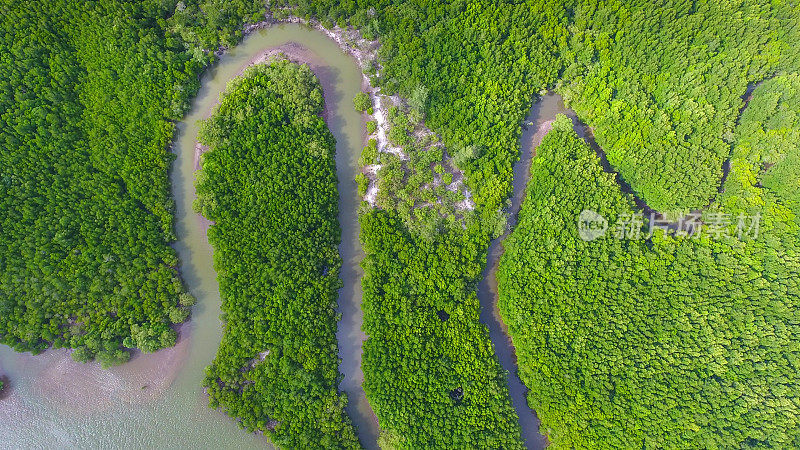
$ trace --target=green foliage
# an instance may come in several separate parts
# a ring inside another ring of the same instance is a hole
[[[369,36],[381,37],[382,91],[410,97],[416,87],[427,86],[426,124],[440,135],[464,172],[486,230],[508,195],[520,124],[533,94],[556,83],[582,119],[590,125],[615,168],[653,208],[665,210],[705,205],[715,194],[733,140],[736,115],[746,86],[779,70],[798,71],[797,6],[791,2],[598,2],[591,0],[560,2],[494,2],[488,6],[467,2],[380,2],[372,9],[361,2],[303,1],[301,13],[348,17]],[[792,414],[776,429],[777,411],[792,411],[795,395],[768,394],[772,380],[780,391],[796,386],[796,377],[774,358],[777,345],[792,346],[781,326],[798,322],[770,316],[787,304],[786,289],[766,276],[790,282],[768,252],[783,256],[796,246],[788,236],[751,262],[748,255],[737,267],[730,256],[757,249],[741,250],[731,241],[723,252],[683,243],[658,252],[647,249],[598,249],[583,257],[575,235],[566,237],[586,196],[610,215],[630,210],[630,202],[621,195],[613,179],[603,176],[595,159],[579,159],[594,170],[572,164],[566,172],[549,167],[574,185],[551,175],[533,179],[544,184],[538,199],[529,201],[528,215],[538,228],[523,224],[511,244],[525,247],[506,259],[506,307],[506,317],[514,322],[515,336],[527,350],[518,354],[535,406],[542,409],[555,446],[651,446],[678,447],[799,446],[781,437],[781,431],[798,429]],[[741,352],[729,352],[731,373],[749,382],[775,368],[768,376],[785,377],[737,385],[723,374],[708,375],[708,354],[724,363],[719,351],[737,347],[722,341],[729,335],[748,342]],[[745,437],[744,415],[728,414],[718,400],[726,396],[739,404],[752,398],[751,438]],[[701,297],[685,287],[672,295],[666,275],[691,275],[687,286],[699,285],[715,302],[689,301]],[[403,194],[392,197],[379,190],[379,206],[424,215],[423,209],[401,209]],[[749,190],[760,190],[742,170],[751,168],[733,162],[732,174]],[[616,258],[631,260],[657,275],[660,286],[653,285],[629,263],[615,262]],[[764,351],[745,332],[732,333],[740,323],[752,334],[763,325],[770,327],[755,339],[769,343]],[[662,338],[680,349],[685,334],[692,353],[659,349]],[[688,264],[694,257],[714,275],[707,281]],[[769,366],[750,365],[739,371],[740,360],[755,361],[768,350]],[[664,254],[682,258],[673,272],[657,259]],[[389,259],[366,268],[366,273],[388,271],[394,262]],[[747,273],[746,278],[731,285],[725,274]],[[390,349],[399,349],[398,360],[409,352],[402,339]],[[779,215],[771,214],[776,228],[789,226]],[[545,292],[534,276],[552,278]],[[397,172],[391,167],[387,184],[396,183]],[[644,256],[634,259],[635,251],[654,258],[649,267]],[[395,314],[403,320],[414,315],[404,310]],[[668,311],[671,315],[666,327],[658,325]],[[784,168],[794,167],[788,151]],[[754,320],[735,317],[737,309]],[[768,301],[778,308],[763,313]],[[733,193],[733,183],[726,183],[726,194]],[[772,330],[782,330],[779,338],[771,337]],[[702,330],[692,335],[685,329],[692,327]],[[642,443],[645,434],[659,437]],[[764,202],[763,191],[752,200]],[[764,290],[762,301],[753,289]],[[596,282],[597,291],[583,287]],[[592,193],[599,183],[604,193]],[[771,267],[764,273],[758,261]],[[551,339],[558,347],[548,350]],[[699,342],[704,331],[708,342]]]
[[[703,207],[713,198],[720,184],[723,163],[730,153],[730,138],[746,87],[780,70],[800,70],[800,32],[797,6],[788,2],[730,1],[685,3],[638,1],[599,3],[595,0],[575,1],[573,33],[562,45],[565,65],[563,93],[580,118],[593,127],[597,141],[605,151],[609,161],[622,177],[649,206],[659,211]]]
[[[784,204],[793,210],[795,217],[800,216],[800,74],[778,76],[765,82],[753,91],[752,99],[740,118],[735,136],[736,142],[736,151],[732,162],[735,166],[737,161],[746,162],[752,167],[752,174],[760,178],[764,188],[772,192]],[[737,178],[737,174],[730,178]]]
[[[572,0],[560,2],[493,2],[490,7],[466,2],[431,3],[408,1],[383,2],[369,6],[361,3],[321,0],[301,3],[299,14],[351,17],[351,23],[366,33],[380,35],[383,92],[397,92],[416,103],[423,86],[427,91],[425,106],[426,125],[441,136],[447,148],[462,149],[472,145],[482,148],[482,158],[460,164],[477,203],[492,211],[503,203],[510,190],[511,164],[516,158],[518,130],[533,95],[556,83],[582,119],[591,126],[611,162],[633,189],[654,209],[665,210],[704,206],[713,196],[720,183],[723,163],[730,151],[730,137],[745,88],[779,70],[796,71],[800,68],[800,30],[794,3],[757,1],[681,3],[644,1],[599,3],[595,0]]]
[[[413,130],[413,125],[408,116],[397,107],[392,107],[389,111],[389,121],[390,129],[388,134],[388,138],[391,143],[400,147],[408,147],[412,142],[411,138],[409,135]]]
[[[656,237],[645,245],[602,241],[585,244],[569,234],[575,215],[588,200],[610,217],[630,210],[629,202],[579,145],[558,132],[574,160],[552,154],[541,160],[539,186],[509,247],[519,247],[506,261],[505,312],[517,340],[524,378],[556,446],[800,446],[796,436],[796,308],[796,195],[795,83],[790,76],[756,91],[763,117],[746,117],[734,133],[736,113],[746,86],[780,71],[798,72],[797,6],[791,2],[510,2],[314,1],[297,8],[301,16],[321,18],[327,27],[348,22],[381,41],[381,76],[369,81],[409,99],[411,111],[392,118],[391,142],[412,147],[413,120],[424,119],[453,155],[478,208],[454,222],[454,194],[434,182],[434,164],[454,172],[436,151],[408,152],[409,161],[387,158],[377,204],[385,210],[365,214],[365,319],[371,330],[364,361],[370,398],[386,431],[381,440],[389,446],[519,446],[504,384],[484,329],[478,323],[474,293],[489,235],[499,235],[505,223],[500,210],[508,197],[522,119],[534,94],[556,83],[582,119],[592,126],[611,162],[649,205],[661,210],[705,205],[714,194],[735,138],[730,174],[714,211],[763,211],[768,232],[763,242],[692,242]],[[0,153],[0,340],[22,351],[73,346],[76,360],[122,361],[125,346],[153,351],[176,340],[169,324],[191,303],[176,276],[167,170],[173,157],[164,149],[197,86],[197,72],[213,57],[207,51],[239,41],[242,23],[262,20],[263,0],[57,2],[6,2],[3,15],[0,135],[5,151]],[[303,423],[330,424],[328,437],[347,429],[334,381],[331,307],[313,303],[317,316],[299,320],[310,291],[274,299],[282,282],[265,283],[292,266],[264,263],[295,259],[266,252],[250,231],[287,225],[282,218],[260,223],[248,207],[267,201],[258,195],[274,174],[318,172],[242,163],[261,142],[208,126],[205,138],[222,154],[237,155],[203,171],[237,175],[210,180],[198,207],[219,223],[253,221],[237,235],[231,227],[214,239],[230,251],[219,267],[250,267],[249,272],[221,272],[229,310],[247,304],[247,315],[229,317],[228,336],[209,375],[212,403],[223,404],[249,428],[291,437],[307,434],[268,418],[298,409],[265,410],[264,405],[286,405],[313,392],[325,397],[328,417],[305,414]],[[329,166],[332,146],[287,132],[295,127],[311,138],[324,132],[293,124],[249,130],[251,136],[293,143]],[[319,321],[324,344],[308,352],[303,341],[284,342],[281,332]],[[429,320],[432,304],[459,311],[442,324]],[[327,247],[318,243],[310,250],[287,253],[304,262]],[[461,403],[447,406],[447,394],[457,385],[465,391]],[[332,446],[336,440],[292,441],[287,446]],[[250,371],[240,371],[266,348],[272,351]],[[280,116],[273,108],[247,112],[260,119]],[[309,101],[284,92],[286,105],[305,105]],[[288,312],[262,308],[263,303],[297,306]],[[330,292],[333,278],[325,277],[314,292]],[[234,190],[251,194],[238,200],[218,193]],[[298,245],[294,234],[270,247]],[[251,123],[238,115],[231,129]],[[250,253],[233,252],[234,244],[248,246]],[[302,364],[324,359],[314,370]],[[316,110],[295,117],[316,118]]]
[[[477,158],[481,155],[480,150],[477,146],[473,145],[468,145],[461,148],[456,151],[453,156],[454,163],[459,167],[463,167],[470,163],[473,160]]]
[[[796,304],[800,294],[800,256],[793,214],[751,180],[750,202],[765,216],[758,239],[744,242],[735,237],[679,238],[657,233],[650,239],[620,240],[610,235],[590,242],[578,238],[576,217],[585,208],[601,213],[612,225],[633,212],[631,199],[622,193],[613,175],[604,172],[594,152],[573,133],[570,121],[562,115],[540,145],[532,166],[530,183],[516,229],[507,240],[498,275],[501,311],[516,345],[521,378],[530,390],[528,396],[554,448],[736,448],[750,446],[785,448],[800,445],[800,407],[792,400],[800,394],[796,362],[800,356],[800,313]],[[722,204],[716,212],[735,215],[742,211]]]
[[[395,213],[373,209],[361,216],[361,236],[365,250],[363,288],[364,330],[370,338],[364,343],[363,366],[365,374],[364,389],[384,431],[381,440],[399,448],[521,448],[520,429],[508,395],[505,374],[494,355],[486,327],[479,322],[479,304],[472,286],[481,275],[482,242],[472,240],[464,233],[435,230],[426,239],[409,234]],[[450,315],[445,321],[440,318],[439,311]]]
[[[178,324],[183,322],[187,320],[190,314],[190,309],[181,307],[174,307],[170,308],[168,313],[170,321],[174,324]]]
[[[379,447],[383,450],[396,450],[404,448],[404,439],[398,434],[394,432],[388,431],[382,431],[378,439],[378,443]]]
[[[360,112],[364,112],[368,110],[368,109],[372,107],[372,103],[370,97],[367,93],[363,92],[359,92],[353,99],[355,109]]]
[[[185,307],[189,307],[193,306],[196,302],[196,301],[195,297],[188,293],[183,293],[178,296],[178,301],[179,305]]]
[[[377,141],[374,139],[370,139],[367,144],[362,150],[361,155],[358,162],[359,166],[363,167],[369,165],[376,164],[378,156]]]
[[[200,66],[189,59],[179,41],[167,37],[162,20],[169,12],[158,2],[76,2],[62,0],[50,2],[5,2],[0,39],[0,111],[0,212],[0,341],[18,350],[38,352],[52,346],[76,348],[76,359],[86,361],[96,356],[106,365],[127,360],[122,342],[140,327],[165,332],[170,322],[168,313],[184,290],[176,272],[177,256],[168,243],[174,239],[172,228],[173,203],[168,183],[168,169],[175,156],[167,150],[174,126],[197,87],[196,75]],[[147,350],[152,351],[172,344],[170,339],[147,341]]]
[[[359,196],[363,197],[366,193],[368,189],[370,180],[363,172],[360,172],[356,175],[355,180],[357,184],[357,191]]]
[[[364,262],[364,328],[369,337],[363,358],[366,393],[384,431],[381,444],[405,448],[521,448],[519,426],[507,392],[505,377],[495,357],[486,329],[480,322],[474,288],[485,262],[485,247],[497,217],[497,209],[509,192],[512,161],[516,158],[519,123],[529,106],[530,94],[555,78],[559,67],[539,35],[521,28],[509,36],[508,23],[523,23],[533,28],[550,18],[549,5],[495,5],[485,9],[459,4],[388,2],[372,10],[349,10],[352,24],[363,27],[365,38],[381,32],[384,92],[407,94],[424,85],[429,92],[411,107],[423,109],[427,124],[440,133],[447,148],[484,148],[483,160],[468,160],[466,182],[482,205],[491,205],[486,224],[472,214],[464,213],[464,224],[455,222],[454,193],[434,183],[434,163],[453,172],[440,147],[432,146],[421,152],[403,148],[409,159],[403,162],[393,154],[382,153],[377,205],[384,210],[362,212],[362,238],[367,256]],[[413,143],[414,114],[394,109],[390,113],[390,141],[403,147]],[[338,17],[355,4],[311,2],[300,8],[299,15]],[[494,42],[510,37],[510,54],[496,51]],[[464,397],[457,401],[450,395],[461,387]],[[444,323],[437,314],[440,309],[451,315]],[[521,61],[526,63],[509,76],[510,68]]]
[[[117,348],[111,348],[109,349],[104,349],[98,352],[95,357],[98,362],[100,362],[102,369],[107,369],[113,366],[122,364],[130,360],[130,353]]]
[[[420,85],[412,90],[408,100],[409,105],[415,115],[420,121],[424,116],[424,112],[426,108],[428,94],[428,90],[424,86]]]
[[[370,135],[374,134],[377,130],[377,123],[374,121],[367,121],[366,126],[367,134]]]
[[[265,10],[265,4],[263,0],[182,0],[175,2],[167,2],[174,4],[174,8],[169,13],[170,17],[167,22],[170,31],[181,38],[192,54],[200,56],[204,50],[216,50],[218,46],[231,46],[239,42],[243,36],[242,29],[243,23],[254,23],[264,20]]]
[[[567,39],[568,9],[562,2],[495,2],[485,5],[463,1],[449,2],[386,1],[372,4],[326,0],[299,3],[299,15],[350,17],[352,25],[359,27],[367,38],[379,36],[382,72],[380,80],[384,94],[398,93],[405,97],[433,131],[440,135],[446,147],[455,149],[476,146],[484,149],[482,157],[458,166],[466,173],[465,181],[479,206],[486,206],[486,215],[492,215],[510,193],[513,163],[518,157],[517,139],[520,133],[520,124],[530,106],[532,96],[544,87],[554,84],[563,65],[558,57],[559,42]],[[395,131],[395,142],[404,142],[401,131]]]
[[[143,325],[134,324],[131,328],[131,337],[135,346],[146,353],[152,353],[162,348],[174,346],[177,336],[175,331],[165,324]]]
[[[204,157],[196,189],[204,215],[215,223],[208,231],[221,290],[225,330],[215,361],[206,370],[205,384],[212,407],[223,406],[245,429],[262,431],[283,448],[359,448],[355,431],[344,410],[347,396],[338,392],[338,346],[336,340],[336,303],[341,262],[337,247],[341,236],[337,219],[337,185],[334,156],[336,143],[321,117],[323,102],[321,87],[309,68],[280,60],[265,66],[255,66],[230,83],[213,116],[201,126],[201,140],[212,148]]]

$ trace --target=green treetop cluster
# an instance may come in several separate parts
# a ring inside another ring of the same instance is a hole
[[[569,41],[562,44],[564,58],[563,93],[580,118],[594,128],[596,139],[619,174],[649,206],[660,211],[704,207],[713,198],[720,184],[723,162],[729,157],[737,115],[747,86],[764,79],[781,70],[800,71],[800,9],[791,2],[735,1],[705,1],[697,2],[647,1],[599,3],[594,0],[576,2]]]
[[[38,352],[51,346],[75,348],[74,358],[82,361],[96,357],[106,366],[128,360],[127,347],[151,351],[173,345],[177,336],[171,325],[186,320],[191,300],[176,273],[177,255],[168,243],[173,240],[172,222],[173,206],[166,173],[174,157],[167,149],[174,127],[197,83],[193,78],[200,66],[189,59],[178,42],[166,36],[163,20],[170,12],[155,2],[80,2],[61,0],[52,2],[12,2],[3,7],[0,41],[0,143],[0,230],[0,341],[18,350]]]
[[[289,448],[360,448],[354,429],[344,410],[347,396],[337,391],[340,379],[336,330],[337,293],[341,263],[337,248],[340,238],[334,139],[321,117],[323,98],[319,82],[308,67],[281,60],[247,69],[243,75],[231,82],[213,116],[201,126],[200,140],[212,149],[202,157],[202,168],[197,177],[197,210],[214,222],[207,233],[214,250],[214,263],[220,285],[225,332],[215,360],[207,369],[204,383],[213,407],[222,406],[248,430],[265,432],[279,446]]]
[[[481,274],[480,258],[482,243],[470,240],[469,234],[448,231],[435,234],[430,241],[405,229],[397,213],[381,210],[371,210],[361,216],[361,237],[365,250],[363,286],[364,331],[370,337],[364,344],[363,364],[365,379],[364,389],[383,430],[382,440],[391,445],[386,448],[521,448],[520,428],[508,394],[505,374],[497,360],[485,326],[479,322],[479,305],[473,286],[464,280],[477,281]]]
[[[435,135],[426,130],[414,112],[397,106],[392,106],[388,112],[388,120],[390,127],[388,135],[389,143],[403,150],[403,158],[394,153],[384,152],[377,155],[376,161],[380,163],[380,169],[377,173],[377,185],[376,206],[382,209],[396,211],[403,220],[406,227],[414,233],[426,236],[430,241],[432,234],[443,228],[461,227],[463,218],[472,213],[457,204],[464,201],[463,187],[459,181],[463,177]]]
[[[730,206],[744,202],[749,198],[760,198],[746,192],[760,192],[753,184],[753,179],[757,180],[764,189],[772,193],[784,205],[791,209],[796,219],[800,216],[800,133],[800,74],[778,76],[765,82],[754,90],[749,106],[742,113],[735,135],[736,147],[731,159],[729,179],[725,191],[720,197],[720,201]]]
[[[691,237],[669,236],[657,231],[648,239],[645,222],[639,239],[616,239],[610,228],[605,236],[589,242],[579,238],[577,218],[584,208],[599,213],[611,224],[623,222],[634,211],[631,198],[621,192],[614,175],[604,172],[595,153],[574,133],[570,120],[562,115],[538,148],[518,226],[505,243],[506,250],[498,274],[501,311],[516,345],[520,376],[530,390],[528,396],[554,448],[617,448],[621,447],[726,448],[747,446],[794,447],[800,445],[797,363],[800,359],[800,314],[797,303],[800,293],[800,250],[794,213],[777,197],[736,167],[729,177],[726,189],[748,182],[747,203],[722,201],[704,213],[705,227],[711,226],[713,215],[726,214],[733,218],[724,233],[699,232]],[[737,215],[761,214],[759,234],[736,236]],[[748,129],[758,117],[743,115],[740,129]],[[775,98],[767,84],[754,95]],[[765,121],[783,122],[780,108]],[[748,152],[737,144],[734,159]]]

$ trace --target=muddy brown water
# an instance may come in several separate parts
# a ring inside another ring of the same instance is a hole
[[[177,157],[171,176],[176,205],[177,250],[181,260],[181,273],[189,290],[198,300],[191,322],[183,327],[179,344],[151,355],[140,355],[125,365],[103,372],[96,363],[82,365],[74,362],[65,350],[52,350],[35,357],[14,352],[6,346],[0,346],[0,375],[9,377],[10,385],[0,405],[0,448],[184,448],[188,445],[198,448],[239,449],[272,447],[265,437],[241,431],[235,422],[220,412],[209,409],[201,384],[205,367],[212,361],[221,339],[220,295],[203,221],[192,210],[197,122],[208,114],[228,82],[252,61],[271,49],[282,46],[307,58],[323,84],[329,126],[337,141],[337,174],[339,179],[342,270],[341,277],[344,283],[339,300],[342,317],[338,333],[343,381],[340,387],[349,397],[348,411],[358,427],[361,440],[369,448],[377,446],[378,425],[362,391],[361,350],[363,340],[359,262],[363,256],[358,239],[357,207],[360,202],[353,179],[358,169],[357,161],[363,144],[364,120],[352,107],[352,99],[361,87],[362,77],[354,59],[341,51],[337,44],[321,33],[299,25],[281,25],[253,32],[239,45],[225,53],[218,63],[203,74],[200,91],[193,102],[191,111],[178,126],[173,145]]]

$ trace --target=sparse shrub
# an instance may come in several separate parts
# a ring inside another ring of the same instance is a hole
[[[354,97],[353,101],[355,109],[360,112],[365,112],[369,110],[372,106],[372,102],[370,96],[366,92],[360,92]]]

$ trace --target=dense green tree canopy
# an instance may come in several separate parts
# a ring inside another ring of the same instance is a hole
[[[328,18],[332,24],[342,17],[381,41],[383,76],[378,80],[385,90],[412,98],[419,87],[427,88],[426,123],[441,136],[452,154],[473,146],[479,148],[478,154],[462,164],[477,204],[494,207],[504,201],[510,189],[511,165],[517,156],[516,136],[534,93],[557,84],[581,119],[592,126],[610,161],[639,196],[658,211],[706,206],[720,184],[723,162],[728,156],[735,119],[748,83],[757,82],[780,70],[800,70],[800,8],[792,2],[736,1],[663,1],[603,2],[584,0],[506,2],[344,1],[298,1],[300,14]]]
[[[648,226],[631,222],[632,200],[622,193],[613,175],[604,172],[595,153],[573,133],[570,120],[562,116],[538,148],[531,172],[531,179],[517,228],[506,242],[499,275],[500,307],[516,346],[521,377],[528,387],[530,404],[537,412],[555,448],[641,447],[696,448],[726,448],[746,446],[796,447],[800,443],[797,362],[800,355],[800,335],[798,230],[793,213],[751,178],[746,202],[721,202],[704,213],[705,230],[690,237],[670,236],[658,231],[647,239]],[[603,215],[611,225],[606,236],[589,242],[579,238],[577,217],[585,208]],[[737,215],[763,214],[758,234],[736,235]],[[710,229],[718,214],[730,214],[730,225],[718,234]],[[643,234],[617,240],[613,223]],[[745,182],[740,169],[729,177],[727,187]],[[746,115],[740,128],[751,126]],[[737,144],[734,160],[743,153]]]
[[[271,8],[297,3],[295,13],[330,25],[352,25],[381,42],[379,86],[409,99],[410,112],[439,135],[473,195],[475,212],[451,215],[456,195],[419,189],[451,170],[437,152],[410,160],[412,173],[388,156],[382,163],[378,209],[363,214],[365,327],[370,335],[364,358],[367,393],[386,433],[381,442],[397,446],[518,447],[518,429],[488,337],[478,318],[474,292],[490,237],[503,228],[498,215],[508,197],[521,122],[535,93],[554,86],[591,128],[622,179],[652,207],[663,211],[707,206],[706,214],[762,214],[762,236],[755,240],[654,237],[645,241],[576,241],[573,217],[588,204],[611,219],[630,215],[631,203],[562,120],[536,163],[529,199],[503,265],[503,309],[518,347],[522,374],[555,445],[796,446],[797,236],[797,73],[800,68],[800,5],[787,1],[600,2],[589,0],[502,2],[391,0],[305,0],[269,3]],[[0,340],[22,351],[72,346],[78,359],[99,358],[107,365],[127,359],[126,346],[151,351],[174,343],[172,324],[186,319],[191,302],[177,276],[167,172],[173,157],[166,149],[174,127],[197,88],[197,75],[219,47],[237,43],[244,24],[264,18],[262,0],[165,0],[4,2],[0,43],[0,130]],[[326,424],[323,444],[354,443],[335,386],[335,351],[329,346],[308,350],[309,342],[332,344],[335,257],[322,242],[337,239],[327,202],[331,148],[313,107],[302,128],[291,122],[253,133],[244,119],[231,120],[231,128],[208,126],[205,138],[222,155],[243,157],[227,133],[239,128],[241,143],[264,145],[293,142],[327,169],[239,165],[224,158],[208,167],[201,208],[218,222],[211,239],[228,250],[219,267],[260,267],[246,287],[243,272],[220,272],[227,314],[255,311],[248,319],[265,318],[248,331],[231,326],[208,379],[211,396],[251,429],[269,430],[287,446],[306,444],[320,429],[307,426],[314,419]],[[302,247],[311,230],[319,230],[309,251],[280,255],[272,241],[247,235],[259,225],[279,233],[287,223],[259,221],[223,192],[247,192],[239,202],[264,205],[281,197],[285,185],[267,186],[270,172],[311,174],[301,182],[320,207],[298,236],[281,245]],[[330,416],[287,419],[297,408],[282,406],[297,398],[326,399]],[[277,313],[275,275],[303,281],[306,291],[285,293],[292,314]],[[405,111],[393,117],[391,140],[400,145],[413,144]],[[319,279],[295,278],[309,261],[324,261]],[[316,330],[296,321],[307,307],[324,318]],[[737,125],[747,86],[778,74],[758,88]],[[317,340],[283,340],[286,331],[302,330]],[[280,116],[275,107],[257,111],[269,120]],[[238,236],[225,221],[248,223]],[[716,193],[730,157],[723,193]],[[418,201],[436,204],[435,209],[415,208]],[[308,99],[292,97],[292,104],[308,105]],[[287,359],[284,349],[301,349]],[[263,374],[283,374],[271,382]]]
[[[765,189],[773,193],[785,205],[792,209],[796,218],[800,217],[800,138],[800,74],[778,76],[763,83],[753,93],[753,98],[739,120],[740,125],[736,128],[736,152],[732,163],[745,163],[753,168],[752,175],[758,178]],[[731,192],[726,191],[726,197],[731,198],[736,194],[735,187],[729,185]],[[742,171],[742,164],[738,166]]]
[[[747,87],[779,71],[798,71],[798,6],[782,2],[668,2],[600,3],[588,0],[559,2],[356,2],[300,1],[299,13],[335,23],[343,17],[381,42],[382,76],[376,80],[385,92],[411,97],[420,86],[427,89],[424,118],[464,171],[478,208],[460,239],[476,244],[475,265],[481,267],[487,236],[497,229],[495,215],[508,196],[519,128],[533,94],[554,85],[592,129],[621,178],[652,207],[667,212],[705,206],[714,199],[733,146],[737,115]],[[781,358],[789,351],[774,345],[768,355],[775,373],[753,375],[745,385],[724,380],[714,393],[693,382],[692,369],[702,374],[718,351],[709,352],[703,337],[687,335],[687,352],[663,357],[658,354],[662,332],[676,334],[685,324],[671,324],[656,333],[648,329],[669,312],[697,310],[688,323],[702,322],[718,308],[723,321],[737,309],[760,319],[735,319],[780,329],[793,322],[775,312],[793,305],[797,298],[790,280],[764,287],[747,278],[732,286],[724,275],[741,271],[769,279],[786,277],[774,264],[774,251],[791,261],[795,236],[784,219],[787,209],[759,194],[746,205],[772,205],[763,219],[782,236],[742,247],[740,241],[697,243],[665,238],[617,249],[602,248],[588,255],[606,264],[595,271],[558,260],[560,247],[582,263],[584,256],[559,234],[573,229],[577,202],[590,197],[612,217],[631,213],[631,204],[612,177],[592,178],[603,173],[596,161],[583,160],[578,175],[553,171],[546,182],[559,184],[540,199],[555,212],[541,218],[540,229],[522,225],[516,238],[530,245],[505,259],[523,271],[542,271],[537,264],[545,264],[558,280],[552,282],[550,314],[570,318],[549,321],[530,305],[536,284],[507,274],[506,313],[519,347],[534,347],[518,336],[541,339],[542,323],[554,322],[546,343],[571,342],[576,329],[596,328],[618,316],[626,318],[624,329],[604,338],[635,363],[603,361],[603,345],[588,349],[608,374],[589,380],[590,370],[565,345],[540,360],[526,348],[520,352],[523,379],[536,394],[535,408],[551,408],[545,422],[556,444],[626,446],[633,442],[695,446],[770,443],[785,445],[795,438],[782,432],[781,405],[796,395],[764,394],[763,389],[791,374]],[[402,197],[385,196],[389,189],[399,193],[415,179],[404,177],[397,162],[383,156],[378,207],[401,213]],[[767,404],[756,413],[764,419],[764,433],[748,432],[746,399],[732,406],[720,405],[719,392],[732,395],[744,386],[758,390]],[[379,245],[365,267],[365,321],[375,313],[368,309],[370,276],[399,272],[392,248]],[[753,214],[745,205],[718,210],[726,202],[738,202],[732,179],[749,180],[734,158],[725,193],[708,214]],[[660,289],[668,289],[674,273],[692,277],[681,290],[660,299],[657,305],[639,300],[656,290],[649,277],[661,280]],[[393,340],[370,328],[371,341],[381,337],[384,358],[402,360],[412,354],[405,340]],[[472,292],[475,272],[464,262],[461,279],[435,285],[439,295],[463,284]],[[392,278],[399,284],[417,272],[436,279],[430,267],[444,267],[450,256],[428,257],[426,266]],[[405,224],[390,221],[382,227],[397,230],[379,234],[363,231],[366,246],[405,233]],[[367,391],[383,425],[393,402]],[[371,342],[365,356],[367,384],[384,380],[368,359]],[[554,381],[547,389],[531,374],[541,364]],[[739,355],[752,352],[754,347],[734,342],[724,349]],[[399,296],[412,305],[424,304],[432,294],[416,295]],[[704,295],[720,303],[692,304],[698,284]],[[425,236],[458,232],[458,227],[434,227]],[[672,398],[662,392],[669,382],[683,383]],[[626,340],[626,330],[643,320],[642,332]],[[403,303],[389,300],[391,289],[375,290],[385,304]],[[602,396],[617,395],[621,411],[614,410]],[[670,357],[693,363],[687,368],[672,368]],[[423,238],[405,251],[413,254],[428,245]],[[610,311],[596,321],[588,307]],[[569,310],[577,299],[588,302],[587,309]],[[661,316],[639,316],[657,308],[667,309]],[[675,263],[646,262],[663,254]],[[765,302],[784,303],[776,310],[762,309]],[[790,163],[773,166],[776,178]],[[578,288],[596,282],[597,292]],[[570,386],[570,401],[565,402],[564,385]],[[751,369],[743,369],[735,375],[744,379]],[[428,350],[429,361],[436,361],[436,351]],[[574,298],[566,307],[555,300]],[[518,304],[528,315],[509,309]],[[794,331],[779,338],[785,345]],[[399,145],[404,137],[399,131],[394,137]],[[667,359],[656,365],[646,358]],[[744,258],[738,266],[728,259]],[[736,334],[736,324],[724,336]],[[545,183],[544,174],[532,184]],[[761,298],[761,289],[773,292]],[[783,160],[792,161],[789,149]]]
[[[277,445],[289,448],[359,448],[354,429],[344,410],[346,396],[338,391],[338,346],[336,340],[336,304],[341,262],[337,247],[340,239],[334,140],[321,117],[323,98],[319,83],[309,68],[283,60],[252,68],[230,83],[213,116],[202,125],[200,140],[212,149],[203,155],[197,183],[197,209],[214,223],[209,230],[209,239],[214,248],[214,263],[220,285],[225,332],[215,360],[207,369],[205,383],[213,407],[222,406],[248,430],[266,432]]]
[[[800,70],[800,9],[791,2],[735,1],[701,1],[697,2],[645,1],[600,3],[595,0],[576,1],[569,42],[562,44],[565,65],[563,93],[580,118],[594,127],[596,139],[619,174],[650,206],[660,211],[702,207],[712,199],[720,184],[723,163],[730,153],[733,128],[748,84],[760,81],[779,70]]]
[[[127,360],[126,346],[151,351],[174,344],[175,336],[170,324],[186,319],[178,299],[184,289],[176,274],[177,256],[168,244],[173,239],[172,210],[167,171],[173,157],[167,147],[174,128],[171,121],[179,117],[196,82],[191,78],[198,68],[166,34],[158,19],[169,13],[154,3],[64,2],[4,2],[0,38],[0,140],[3,150],[0,157],[0,341],[19,350],[40,351],[51,346],[76,348],[75,358],[82,360],[98,357],[105,366]]]
[[[369,337],[364,346],[365,391],[385,433],[396,438],[399,448],[521,448],[520,429],[510,401],[504,372],[497,361],[485,327],[479,321],[479,305],[472,285],[464,280],[477,280],[481,275],[480,244],[469,240],[465,235],[451,232],[437,233],[432,241],[413,236],[394,213],[372,211],[362,216],[362,239],[365,251],[363,287],[364,330]]]

